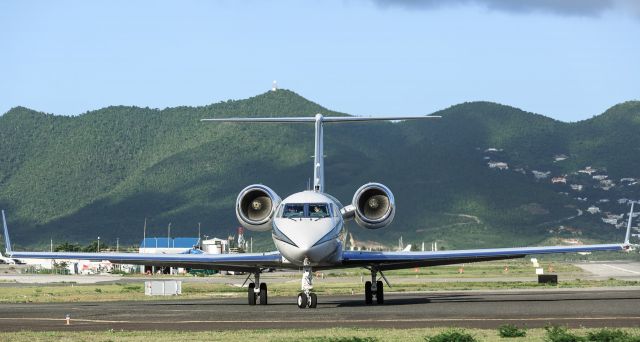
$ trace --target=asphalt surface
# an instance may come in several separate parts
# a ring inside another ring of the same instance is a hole
[[[41,304],[0,304],[0,331],[39,330],[75,331],[80,330],[203,330],[226,329],[360,327],[393,328],[405,328],[447,326],[493,328],[509,323],[532,328],[555,324],[573,327],[640,327],[640,291],[636,288],[590,290],[562,290],[548,289],[535,291],[443,292],[400,294],[385,293],[385,305],[365,305],[362,296],[319,296],[317,309],[300,309],[296,306],[294,297],[275,297],[269,299],[269,306],[248,306],[245,298],[194,300]],[[70,325],[65,325],[65,317],[70,314]]]

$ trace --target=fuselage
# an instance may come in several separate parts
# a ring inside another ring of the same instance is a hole
[[[285,259],[294,264],[303,265],[306,259],[311,266],[324,266],[339,263],[342,253],[342,238],[344,222],[341,212],[342,206],[333,196],[317,191],[303,191],[289,196],[282,201],[278,207],[274,216],[272,235],[275,245]]]

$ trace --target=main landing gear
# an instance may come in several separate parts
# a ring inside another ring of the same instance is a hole
[[[297,299],[297,304],[299,308],[317,308],[317,298],[316,294],[311,292],[313,288],[312,281],[313,283],[313,276],[312,269],[308,260],[305,258],[303,265],[303,275],[301,283],[302,292],[299,293]]]
[[[378,280],[377,276],[378,270],[371,268],[371,281],[365,282],[365,302],[368,306],[373,303],[373,297],[375,294],[377,304],[384,304],[384,285],[382,280]],[[385,281],[387,281],[381,271],[380,274]]]
[[[253,306],[258,303],[261,305],[267,305],[267,297],[268,299],[267,291],[267,287],[266,283],[260,283],[260,275],[261,271],[260,270],[254,273],[253,272],[255,282],[248,283],[248,304]],[[249,280],[252,274],[250,274],[245,282]],[[257,289],[256,284],[259,284]]]

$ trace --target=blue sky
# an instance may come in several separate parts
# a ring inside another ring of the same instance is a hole
[[[587,119],[622,101],[640,99],[640,5],[633,0],[456,0],[442,2],[433,0],[189,1],[25,1],[9,0],[0,2],[0,114],[17,105],[57,114],[74,115],[111,105],[134,105],[161,108],[184,105],[194,106],[253,96],[270,89],[272,81],[328,108],[356,115],[426,114],[465,101],[485,100],[503,103],[565,121]]]

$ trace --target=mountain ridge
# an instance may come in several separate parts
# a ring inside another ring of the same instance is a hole
[[[265,183],[283,195],[303,189],[312,170],[313,129],[304,125],[245,125],[200,123],[201,118],[249,115],[255,116],[340,115],[285,89],[240,100],[232,100],[204,106],[154,109],[131,106],[111,106],[72,117],[35,112],[24,107],[15,107],[0,118],[0,205],[9,210],[9,218],[17,241],[29,245],[41,245],[50,238],[87,241],[94,235],[135,243],[140,237],[145,216],[157,230],[173,221],[172,231],[192,235],[198,222],[217,235],[232,233],[236,225],[232,205],[239,190],[250,183]],[[532,178],[532,170],[548,171],[561,176],[589,165],[608,169],[614,177],[638,177],[640,159],[627,156],[640,144],[635,135],[640,102],[630,101],[612,107],[603,114],[575,123],[567,123],[505,105],[481,101],[455,105],[437,112],[443,119],[415,122],[326,125],[327,189],[346,204],[360,183],[379,180],[392,188],[399,205],[395,224],[379,232],[363,231],[350,224],[349,229],[362,240],[394,241],[401,234],[407,239],[440,239],[444,246],[478,247],[514,243],[539,243],[548,237],[543,223],[570,216],[585,205],[558,193],[558,187]],[[585,235],[604,238],[616,235],[596,220],[585,221]],[[507,162],[511,170],[504,172],[488,168],[488,161]],[[478,216],[483,224],[467,224],[459,216],[449,217],[453,214]],[[269,237],[255,235],[261,248],[269,248]],[[563,153],[570,157],[559,164],[552,158]],[[490,147],[503,152],[484,153]],[[588,139],[585,134],[594,134],[598,139]],[[620,148],[621,139],[628,143]]]

